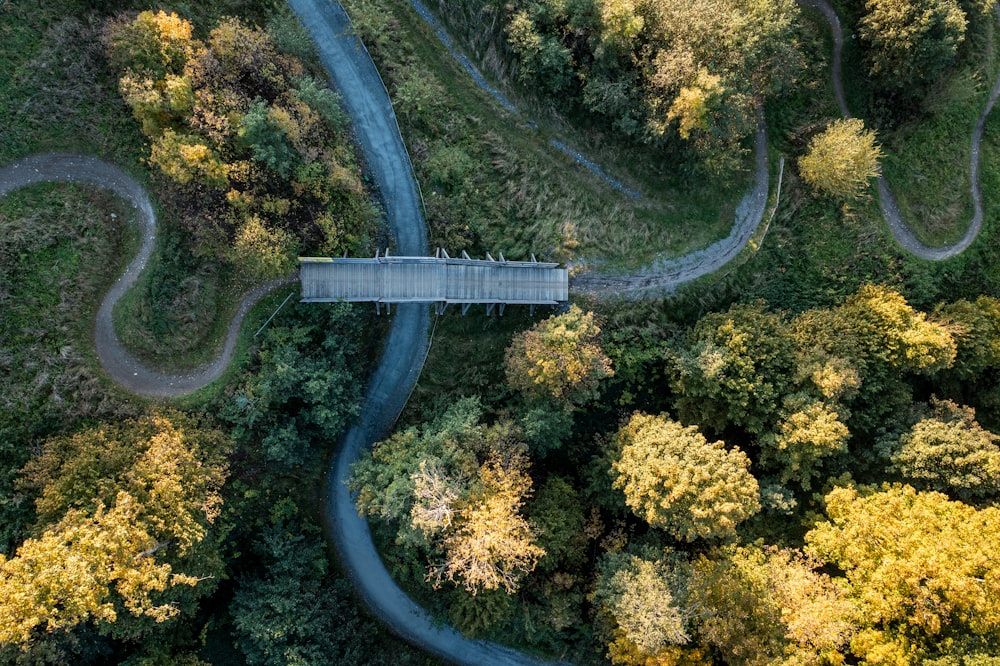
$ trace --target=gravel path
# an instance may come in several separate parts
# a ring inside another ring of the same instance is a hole
[[[965,233],[957,242],[946,246],[937,247],[929,246],[920,241],[903,218],[887,180],[880,175],[877,182],[881,210],[894,238],[901,247],[918,257],[933,261],[940,261],[956,256],[969,247],[981,231],[984,216],[980,177],[980,150],[986,121],[1000,95],[1000,74],[999,72],[987,103],[972,131],[970,157],[970,192],[973,203],[973,214]],[[830,25],[833,42],[833,52],[831,74],[835,97],[842,114],[848,118],[852,116],[845,99],[842,77],[841,57],[843,45],[843,35],[838,16],[828,0],[798,0],[800,5],[815,8],[822,12]],[[993,8],[1000,23],[1000,2]]]
[[[767,159],[767,138],[763,112],[758,108],[758,125],[755,135],[754,185],[737,206],[734,223],[728,236],[704,248],[679,257],[656,260],[634,271],[625,273],[582,272],[570,278],[570,291],[597,296],[622,296],[633,299],[659,297],[671,294],[679,286],[716,271],[736,257],[748,243],[764,217],[769,189],[769,175]]]
[[[130,355],[121,345],[113,326],[113,312],[115,305],[135,282],[146,265],[155,246],[156,230],[156,217],[151,201],[141,185],[117,167],[94,157],[60,153],[51,153],[27,157],[0,169],[0,198],[21,187],[44,182],[79,182],[110,190],[127,201],[136,209],[141,227],[142,241],[140,250],[105,296],[96,316],[94,333],[96,350],[100,363],[113,380],[132,392],[149,397],[164,398],[188,394],[209,384],[219,378],[231,361],[242,320],[253,304],[274,288],[293,282],[293,277],[266,283],[246,296],[228,327],[222,353],[211,363],[186,373],[173,374],[154,371]]]

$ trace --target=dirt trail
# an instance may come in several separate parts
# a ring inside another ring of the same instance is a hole
[[[979,174],[981,145],[986,121],[1000,95],[1000,73],[998,73],[987,103],[972,131],[970,157],[970,193],[973,203],[973,213],[965,234],[953,244],[939,247],[928,246],[919,240],[904,219],[886,178],[879,176],[877,185],[881,210],[894,238],[901,247],[918,257],[933,261],[940,261],[959,255],[973,243],[981,231],[984,215],[982,194]],[[831,75],[836,101],[845,118],[852,117],[845,98],[842,76],[842,60],[843,34],[838,16],[828,0],[797,0],[800,5],[816,8],[822,13],[830,25],[833,42]],[[1000,2],[993,7],[1000,23]]]
[[[755,135],[754,185],[737,206],[734,223],[728,236],[702,249],[677,257],[656,260],[631,272],[613,273],[585,272],[572,276],[569,287],[572,292],[604,297],[621,296],[630,299],[669,296],[679,286],[719,270],[739,254],[756,231],[764,217],[769,191],[769,176],[767,156],[767,138],[763,113],[758,108],[758,125]]]
[[[253,304],[273,289],[292,282],[294,277],[273,281],[259,287],[245,297],[229,326],[221,353],[210,363],[186,373],[160,373],[145,366],[122,347],[113,325],[114,306],[135,282],[145,267],[154,249],[156,234],[156,216],[151,202],[143,187],[120,169],[95,157],[58,153],[29,156],[0,169],[0,197],[24,186],[46,182],[72,182],[83,183],[110,190],[127,201],[136,209],[141,229],[142,241],[140,250],[104,297],[95,321],[95,347],[101,365],[114,381],[132,392],[149,397],[164,398],[186,395],[207,385],[219,378],[231,361],[243,319]]]

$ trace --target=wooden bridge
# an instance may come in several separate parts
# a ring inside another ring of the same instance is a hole
[[[303,302],[375,302],[377,310],[383,304],[418,302],[435,303],[440,314],[449,303],[461,304],[463,315],[472,304],[487,304],[487,315],[498,305],[500,315],[507,304],[554,305],[568,300],[568,271],[553,263],[537,262],[532,254],[532,261],[506,261],[501,253],[498,260],[487,254],[487,260],[473,260],[463,251],[462,258],[452,258],[440,248],[434,257],[414,257],[378,255],[373,258],[300,258],[300,277]]]

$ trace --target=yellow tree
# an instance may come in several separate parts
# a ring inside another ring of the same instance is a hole
[[[916,423],[909,432],[902,435],[898,447],[891,457],[895,469],[918,487],[947,493],[964,500],[988,497],[1000,492],[1000,437],[984,429],[976,422],[974,410],[949,401],[932,400],[933,415]]]
[[[835,407],[821,401],[805,401],[805,405],[795,399],[787,401],[793,406],[781,419],[775,431],[761,438],[760,443],[762,448],[761,463],[766,466],[777,467],[780,471],[779,477],[782,483],[795,481],[808,488],[812,476],[816,474],[818,465],[823,458],[845,450],[850,433]]]
[[[209,147],[204,139],[195,135],[181,134],[167,128],[160,137],[155,139],[151,147],[150,163],[160,168],[164,175],[181,184],[195,182],[221,188],[228,184],[227,165],[221,160],[216,152]]]
[[[693,131],[698,130],[705,131],[709,129],[709,115],[711,105],[719,100],[724,90],[720,83],[720,77],[712,75],[706,69],[699,69],[694,82],[687,86],[682,87],[670,107],[667,117],[667,121],[678,120],[678,132],[682,139],[688,139]]]
[[[780,663],[820,666],[841,663],[849,641],[856,629],[857,609],[848,596],[846,587],[817,570],[823,563],[794,550],[754,545],[726,547],[701,556],[693,564],[688,602],[692,608],[699,609],[699,634],[703,641],[721,652],[728,664],[760,665]]]
[[[603,630],[609,639],[609,657],[615,664],[644,664],[648,659],[677,653],[676,648],[690,642],[689,622],[692,614],[677,597],[678,577],[675,565],[678,559],[669,553],[664,557],[651,553],[641,556],[624,552],[611,552],[603,557],[598,568],[598,574],[590,600],[597,608],[599,628],[606,624],[610,630]]]
[[[956,343],[947,326],[928,319],[926,315],[910,306],[902,295],[887,286],[863,285],[857,293],[847,298],[843,304],[835,309],[835,313],[848,328],[847,333],[852,334],[867,359],[883,362],[895,369],[929,374],[951,366],[956,356]],[[845,331],[841,330],[840,337],[845,338]]]
[[[611,362],[600,346],[600,330],[592,312],[585,313],[574,304],[566,313],[552,317],[515,336],[506,352],[506,374],[510,386],[534,397],[550,397],[570,407],[596,397],[599,384],[602,379],[613,375]]]
[[[38,456],[22,472],[21,487],[37,493],[38,535],[25,541],[12,558],[0,558],[0,642],[28,647],[43,631],[66,629],[85,621],[96,621],[107,634],[136,636],[147,626],[140,620],[161,622],[177,614],[207,589],[202,584],[196,592],[190,586],[219,574],[218,535],[208,536],[222,504],[220,489],[226,477],[225,453],[229,441],[219,432],[207,429],[178,413],[99,426],[69,436],[49,439]]]
[[[531,480],[524,470],[527,462],[522,454],[516,454],[506,461],[494,456],[479,469],[479,487],[457,512],[454,518],[455,528],[443,541],[444,561],[431,569],[428,578],[438,585],[443,578],[458,583],[474,594],[482,590],[495,590],[502,587],[507,593],[515,593],[523,576],[533,570],[538,561],[546,552],[536,544],[535,530],[520,513],[525,497],[531,493]]]
[[[179,609],[170,603],[155,603],[153,594],[177,585],[195,585],[197,577],[174,573],[170,565],[159,562],[153,555],[161,545],[142,523],[143,507],[134,497],[122,492],[109,510],[100,503],[92,516],[72,508],[56,525],[45,530],[40,537],[26,540],[10,560],[0,555],[0,641],[26,647],[33,641],[37,628],[49,632],[70,628],[89,619],[113,624],[117,619],[116,598],[122,600],[126,609],[135,616],[144,615],[161,622],[177,614]]]
[[[688,541],[733,535],[737,525],[760,510],[758,482],[749,472],[750,460],[739,448],[727,449],[721,441],[709,443],[694,425],[686,427],[664,416],[653,416],[636,413],[617,434],[616,443],[621,455],[612,463],[613,485],[624,492],[627,505],[650,525],[664,529],[676,538]]]
[[[846,199],[858,198],[867,188],[869,181],[880,174],[879,160],[882,156],[881,148],[876,144],[874,130],[865,130],[863,120],[851,118],[835,120],[822,132],[811,139],[807,153],[799,159],[799,169],[803,178],[816,192]]]
[[[192,39],[193,24],[174,13],[144,11],[138,14],[134,20],[123,18],[109,22],[102,36],[110,59],[114,67],[119,71],[130,69],[142,75],[147,75],[155,80],[164,78],[165,73],[181,74],[187,62],[201,45],[198,41]]]
[[[956,635],[994,649],[1000,647],[1000,568],[996,564],[996,554],[1000,549],[1000,509],[992,507],[979,510],[935,492],[918,492],[911,487],[897,484],[876,489],[836,488],[825,497],[828,520],[817,524],[805,537],[810,552],[844,571],[865,623],[852,642],[852,652],[870,664],[911,664],[933,654]]]

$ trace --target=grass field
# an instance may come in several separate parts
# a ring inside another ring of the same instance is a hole
[[[134,227],[126,222],[133,213],[123,202],[99,190],[63,185],[40,185],[22,189],[0,200],[0,331],[2,372],[7,408],[30,419],[63,421],[98,415],[117,398],[99,368],[93,349],[94,318],[104,290],[115,280],[139,242]]]

